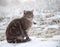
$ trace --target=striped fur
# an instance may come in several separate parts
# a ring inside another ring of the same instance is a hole
[[[19,19],[15,19],[12,21],[11,21],[6,30],[6,36],[7,42],[12,43],[18,43],[30,41],[30,39],[27,33],[29,31],[25,31],[27,30],[31,27],[33,18],[33,12],[31,11],[24,11],[24,16],[23,17]]]

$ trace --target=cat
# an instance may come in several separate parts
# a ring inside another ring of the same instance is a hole
[[[8,43],[17,43],[26,42],[31,40],[28,35],[27,33],[30,28],[32,25],[33,18],[34,14],[33,16],[33,11],[28,11],[24,10],[24,13],[22,18],[18,18],[11,21],[7,27],[6,32],[6,39]]]

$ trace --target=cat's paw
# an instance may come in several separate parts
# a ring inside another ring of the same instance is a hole
[[[31,41],[31,39],[29,38],[27,38],[26,41]]]
[[[11,40],[7,40],[8,43],[15,43],[15,41]]]

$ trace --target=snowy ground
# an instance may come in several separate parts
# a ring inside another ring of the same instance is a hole
[[[60,47],[60,40],[54,38],[58,37],[56,38],[59,38],[60,36],[55,36],[57,37],[50,38],[49,39],[45,38],[41,38],[31,37],[32,40],[30,42],[22,43],[18,43],[12,44],[14,43],[8,43],[5,41],[1,41],[0,43],[0,47]],[[55,40],[55,41],[54,42],[54,40]],[[57,40],[59,41],[56,41]]]
[[[21,18],[21,16],[23,16],[23,12],[24,10],[35,10],[33,12],[34,13],[34,18],[37,24],[35,25],[33,24],[33,26],[32,27],[34,27],[34,28],[31,29],[31,31],[29,32],[29,34],[31,37],[33,34],[34,36],[40,36],[40,37],[51,37],[55,35],[60,35],[60,12],[58,12],[53,9],[53,10],[45,10],[45,8],[47,7],[47,4],[44,4],[47,3],[47,1],[44,2],[44,1],[41,1],[39,0],[38,1],[36,0],[36,1],[32,1],[32,2],[30,1],[30,2],[21,2],[21,3],[19,2],[20,0],[14,0],[13,1],[11,0],[11,1],[6,0],[7,2],[6,6],[2,6],[0,5],[0,40],[1,40],[1,38],[4,38],[2,36],[5,36],[5,31],[6,31],[6,28],[10,22],[10,21],[12,21],[13,19],[15,19],[15,18]],[[0,2],[5,5],[4,3],[4,1]],[[42,3],[41,5],[40,3]],[[3,34],[2,32],[4,32]],[[14,3],[14,2],[16,2]],[[37,27],[35,28],[35,27]],[[40,27],[38,28],[38,27]],[[27,0],[26,1],[27,1]],[[40,2],[39,2],[40,1]],[[53,3],[52,3],[53,4]],[[41,6],[42,5],[42,6]],[[51,6],[51,5],[50,5]],[[54,6],[54,5],[53,5]],[[49,6],[48,6],[49,7]],[[55,7],[54,8],[55,8]]]
[[[47,10],[47,6],[48,4],[45,4],[45,2],[47,3],[47,1],[45,0],[46,1],[44,2],[43,0],[41,1],[39,0],[37,3],[37,0],[33,2],[27,3],[28,2],[22,3],[20,3],[19,0],[15,1],[15,3],[7,0],[8,1],[7,4],[8,2],[7,6],[2,6],[0,6],[0,47],[60,47],[60,16],[60,12],[55,12],[53,9],[52,11],[50,10],[52,12],[46,11],[46,13],[44,9],[46,8]],[[28,32],[29,36],[37,36],[38,38],[34,37],[31,37],[32,41],[24,43],[14,44],[10,44],[5,41],[1,41],[4,40],[5,40],[6,35],[5,37],[5,31],[7,26],[9,22],[15,18],[17,18],[21,16],[22,16],[23,10],[32,10],[30,9],[34,9],[34,17],[35,15],[34,19],[38,22],[35,23],[39,23],[37,25],[33,25],[34,29],[33,27],[29,33]],[[55,10],[55,8],[54,5],[51,5],[53,4],[55,3],[53,3],[50,5],[48,6],[50,8],[49,6],[52,6],[54,7]],[[4,5],[5,5],[4,1],[2,1],[1,4],[3,2]],[[55,36],[55,35],[59,35],[59,36]],[[50,38],[50,37],[54,37],[52,38]],[[42,38],[39,37],[44,37]],[[40,7],[39,5],[40,3]],[[48,39],[47,37],[48,37],[49,37]]]

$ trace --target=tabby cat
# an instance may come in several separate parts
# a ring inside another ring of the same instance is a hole
[[[22,18],[15,19],[12,21],[11,21],[6,30],[6,38],[8,43],[17,43],[26,42],[31,40],[28,35],[27,33],[30,28],[32,24],[33,18],[34,14],[33,16],[33,11],[28,11],[24,10],[24,13]]]

